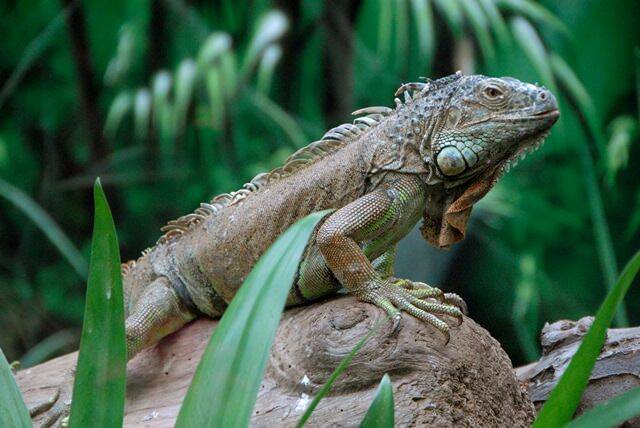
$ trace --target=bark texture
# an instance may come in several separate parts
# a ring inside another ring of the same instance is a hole
[[[640,387],[640,327],[608,329],[607,338],[592,372],[589,383],[576,413],[578,415],[602,402],[636,387]],[[527,389],[530,397],[538,410],[545,402],[577,350],[584,336],[593,322],[593,317],[586,317],[576,321],[561,320],[551,324],[546,324],[541,333],[542,357],[539,361],[517,369],[518,378]],[[640,426],[640,417],[627,422],[624,426]]]
[[[435,329],[405,314],[398,329],[393,332],[388,324],[382,324],[377,334],[363,347],[346,372],[336,382],[329,396],[322,400],[307,426],[358,426],[366,412],[383,373],[389,373],[393,384],[397,426],[478,427],[529,426],[535,412],[524,389],[519,385],[509,359],[498,343],[482,328],[468,318],[459,326],[451,319],[451,340],[445,347],[443,335]],[[341,297],[305,307],[288,310],[284,315],[271,353],[254,412],[251,426],[294,426],[308,404],[339,362],[365,333],[385,315],[378,308],[349,297]],[[201,355],[217,321],[198,320],[155,346],[144,351],[129,363],[125,427],[171,427]],[[77,358],[74,353],[17,373],[17,378],[28,407],[49,396]]]

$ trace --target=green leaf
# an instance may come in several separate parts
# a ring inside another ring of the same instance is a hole
[[[581,399],[582,394],[587,385],[589,377],[606,337],[607,330],[617,309],[624,297],[640,267],[640,250],[629,261],[612,290],[608,294],[598,311],[592,325],[555,388],[537,416],[533,426],[538,428],[543,427],[547,428],[562,427],[570,421]]]
[[[176,79],[174,91],[175,100],[174,101],[173,118],[174,122],[173,127],[173,131],[177,137],[185,132],[188,111],[191,104],[195,83],[198,77],[197,68],[195,61],[188,59],[181,62],[175,75]]]
[[[373,401],[368,410],[360,426],[363,428],[393,428],[394,424],[394,403],[392,386],[388,374],[385,374],[380,383]]]
[[[276,45],[272,45],[267,48],[259,64],[256,81],[257,79],[256,87],[258,92],[267,96],[272,85],[274,72],[277,64],[282,56],[282,50],[280,46]]]
[[[564,427],[567,428],[604,428],[615,427],[632,418],[640,414],[640,387],[637,387],[600,404],[586,412]]]
[[[479,45],[485,62],[491,62],[495,57],[495,49],[491,35],[488,28],[488,21],[483,11],[475,0],[463,0],[460,3],[470,23]]]
[[[480,5],[483,9],[494,33],[501,47],[505,48],[510,45],[510,36],[508,28],[494,1],[495,0],[477,0]]]
[[[576,148],[583,174],[582,175],[588,199],[594,234],[595,242],[606,285],[608,290],[612,289],[618,273],[615,254],[604,209],[602,198],[598,183],[594,161],[588,147],[585,143],[580,143]],[[584,89],[580,90],[581,84],[575,75],[569,75],[570,69],[561,67],[562,63],[557,60],[551,62],[548,57],[544,46],[534,27],[523,18],[514,18],[511,23],[515,38],[544,82],[553,93],[558,93],[554,75],[550,63],[555,65],[556,72],[561,71],[558,75],[569,92],[569,96],[573,98],[576,105],[585,102]],[[624,305],[619,309],[616,320],[619,326],[627,325],[627,317]],[[564,134],[562,124],[559,124],[558,133]],[[593,137],[597,139],[597,133],[592,133]]]
[[[49,240],[60,252],[74,269],[83,279],[87,277],[87,267],[85,259],[67,236],[52,218],[32,199],[28,195],[4,180],[0,178],[0,196],[4,197],[25,214],[44,234]]]
[[[304,133],[294,118],[293,118],[276,103],[260,92],[255,92],[251,94],[251,100],[254,106],[266,117],[270,118],[275,124],[279,126],[282,131],[292,142],[295,148],[299,148],[305,146],[308,141]]]
[[[430,0],[411,0],[412,12],[415,22],[415,26],[417,30],[417,36],[419,48],[419,56],[422,62],[419,69],[426,73],[431,69],[435,47],[435,42],[433,18],[430,2]]]
[[[18,63],[0,90],[0,109],[1,109],[32,66],[52,43],[64,27],[68,16],[76,6],[76,3],[70,3],[67,7],[58,13],[38,35],[24,50],[24,52]]]
[[[459,0],[434,0],[435,5],[439,9],[455,39],[461,38],[463,31],[463,13],[460,7]]]
[[[345,371],[355,356],[364,345],[377,331],[382,321],[387,318],[383,318],[373,325],[370,331],[359,340],[350,352],[350,353],[345,356],[329,377],[327,381],[318,392],[305,411],[298,422],[295,428],[302,428],[309,418],[321,400],[323,398],[329,393],[335,380]]]
[[[511,20],[511,25],[512,31],[516,40],[521,47],[543,81],[553,93],[557,93],[555,82],[544,45],[535,28],[525,19],[520,17],[516,17]]]
[[[10,367],[1,349],[0,350],[0,427],[31,427],[32,425],[29,413],[26,407],[19,389],[16,383]]]
[[[94,185],[94,202],[95,206],[94,225],[85,311],[70,418],[70,427],[122,427],[125,395],[125,379],[127,356],[125,337],[123,296],[118,243],[113,218],[98,178]]]
[[[219,323],[199,364],[178,416],[176,427],[216,427],[222,421],[229,427],[247,427],[249,422],[263,374],[270,347],[275,336],[285,302],[309,238],[316,225],[329,211],[322,211],[310,215],[297,222],[281,235],[259,260],[230,304]]]
[[[109,140],[114,141],[116,138],[117,133],[125,117],[130,110],[132,105],[132,101],[131,94],[127,91],[123,91],[114,98],[106,118],[104,128],[104,134]]]
[[[561,57],[556,54],[551,54],[549,60],[554,73],[575,102],[576,106],[584,118],[588,126],[589,131],[596,142],[600,155],[604,160],[606,148],[605,140],[600,119],[593,102],[588,92],[572,69]]]
[[[628,163],[630,150],[634,141],[638,136],[640,129],[638,121],[632,115],[624,115],[616,118],[609,123],[610,137],[606,150],[606,170],[607,182],[609,186],[613,186],[616,174],[622,169],[626,168]]]
[[[522,15],[540,24],[545,24],[552,27],[568,36],[571,36],[571,32],[568,28],[558,17],[542,6],[534,2],[526,0],[496,0],[497,5],[502,9],[505,9]]]

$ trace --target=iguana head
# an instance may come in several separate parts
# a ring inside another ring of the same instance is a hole
[[[547,89],[509,77],[495,78],[478,75],[466,76],[457,74],[424,85],[421,96],[413,106],[431,110],[426,115],[426,125],[419,149],[420,155],[431,171],[433,181],[442,182],[444,195],[437,209],[432,203],[425,214],[423,233],[427,239],[438,246],[445,247],[463,238],[468,218],[473,204],[483,197],[512,164],[540,146],[559,116],[557,100]]]
[[[427,100],[432,96],[438,101],[445,101],[442,111],[423,143],[423,153],[426,162],[433,162],[436,175],[450,185],[460,183],[489,169],[506,168],[514,161],[539,147],[559,115],[556,99],[547,89],[512,78],[495,78],[478,75],[461,76],[447,88],[442,88],[439,94],[426,94]],[[450,95],[448,100],[436,99]]]

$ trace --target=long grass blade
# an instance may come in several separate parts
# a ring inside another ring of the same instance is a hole
[[[0,91],[0,111],[6,102],[27,72],[56,36],[63,28],[66,22],[67,16],[77,6],[77,0],[73,0],[67,7],[56,15],[51,21],[25,49],[23,54],[20,60],[7,80]]]
[[[382,319],[373,325],[370,331],[359,340],[349,353],[344,357],[325,383],[315,396],[296,425],[296,428],[302,428],[311,416],[311,415],[319,403],[330,391],[335,381],[348,367],[355,356],[364,345],[373,335],[377,333],[378,329],[386,319]]]
[[[568,64],[559,55],[552,53],[549,58],[552,69],[558,79],[569,93],[586,121],[589,131],[597,144],[599,154],[603,160],[606,155],[606,144],[601,122],[593,102],[586,89],[580,80]]]
[[[132,107],[132,99],[131,95],[127,90],[118,94],[114,99],[108,112],[106,120],[105,119],[104,133],[107,138],[113,142],[116,138],[117,132],[119,129],[123,120]]]
[[[477,0],[484,11],[499,44],[503,48],[509,47],[511,41],[509,30],[504,20],[494,1],[495,0]]]
[[[211,427],[215,426],[238,427],[248,426],[263,374],[270,347],[275,336],[283,308],[306,244],[317,223],[326,215],[326,210],[306,217],[289,228],[269,249],[259,260],[230,304],[215,331],[199,364],[178,416],[176,427]]]
[[[0,179],[0,195],[10,202],[21,211],[38,227],[69,263],[78,274],[84,279],[87,277],[87,265],[83,256],[53,219],[44,211],[45,210],[26,194],[19,189],[2,179]]]
[[[483,11],[475,0],[462,0],[460,4],[470,23],[479,45],[483,55],[484,61],[489,62],[495,58],[495,49],[491,35],[488,28],[488,21]]]
[[[271,87],[276,66],[282,56],[282,49],[276,45],[272,45],[266,49],[259,65],[256,80],[256,87],[258,92],[267,96]]]
[[[540,24],[547,25],[554,28],[565,35],[571,37],[571,32],[565,24],[556,16],[547,9],[537,3],[527,0],[495,0],[499,8],[508,10],[517,13],[534,21]]]
[[[20,391],[15,381],[13,374],[4,354],[0,348],[0,426],[5,427],[27,428],[32,426],[28,411],[24,402]]]
[[[393,391],[389,376],[385,374],[380,382],[373,401],[368,410],[361,424],[361,428],[394,428],[394,406]]]
[[[537,428],[543,427],[547,428],[562,427],[570,421],[581,399],[582,394],[588,383],[589,377],[606,337],[607,329],[640,267],[640,251],[638,251],[627,264],[612,290],[608,294],[595,316],[593,323],[555,388],[539,413],[533,426]]]
[[[377,42],[377,49],[379,58],[387,59],[389,56],[391,48],[391,37],[393,25],[393,2],[385,0],[378,0],[379,19],[378,23]]]
[[[435,48],[435,43],[433,17],[430,0],[411,0],[412,12],[415,22],[415,26],[417,30],[417,37],[419,48],[419,57],[421,61],[419,69],[426,75],[430,74]]]
[[[151,111],[152,99],[150,91],[146,88],[142,88],[137,90],[134,101],[133,111],[134,121],[134,135],[136,139],[140,141],[144,139],[148,136],[151,116]]]
[[[251,100],[257,109],[276,123],[285,134],[292,141],[293,145],[297,148],[303,147],[308,142],[304,132],[295,120],[276,103],[271,100],[260,92],[256,92],[251,95]]]
[[[434,4],[440,11],[450,30],[456,39],[460,38],[463,33],[463,25],[464,17],[458,0],[434,0]]]
[[[566,428],[610,428],[615,427],[630,419],[640,415],[640,387],[637,387],[602,403],[590,410],[586,412],[564,427]]]
[[[588,197],[596,246],[608,291],[612,289],[618,275],[618,269],[614,247],[605,213],[602,195],[599,187],[595,163],[587,144],[578,144],[578,153],[584,174],[583,175]],[[606,159],[606,145],[601,127],[601,124],[590,97],[578,78],[568,65],[560,57],[553,55],[551,59],[551,65],[571,100],[577,108],[583,123],[589,134],[596,143],[597,148],[603,160]],[[616,323],[619,327],[628,325],[628,317],[623,304],[616,315]]]
[[[181,62],[176,73],[174,93],[174,99],[173,118],[174,122],[173,131],[177,137],[184,133],[186,125],[188,111],[191,104],[194,88],[198,75],[198,71],[195,61],[188,59]]]
[[[594,162],[586,144],[582,143],[576,147],[582,170],[592,222],[595,243],[607,288],[611,290],[617,277],[617,268],[615,254],[604,210],[601,193],[598,184]],[[558,93],[557,86],[550,61],[543,44],[534,27],[522,17],[516,17],[511,22],[513,33],[517,41],[544,82],[553,93]],[[570,97],[580,96],[576,82],[580,81],[574,76],[565,82],[567,69],[558,75],[568,92]],[[627,325],[626,309],[622,305],[616,317],[617,325],[622,326]],[[560,126],[559,131],[563,133],[564,127]],[[575,105],[579,102],[574,99]]]
[[[113,218],[98,178],[94,185],[94,197],[95,209],[91,256],[85,311],[70,418],[70,427],[121,427],[124,413],[125,387],[125,379],[127,356],[125,337],[123,296],[119,248]]]
[[[543,81],[549,88],[552,92],[557,93],[557,90],[554,78],[549,62],[546,50],[542,41],[535,28],[525,19],[521,17],[515,17],[510,22],[513,34],[516,40],[521,47]]]
[[[267,47],[282,37],[287,30],[289,25],[287,17],[280,11],[274,10],[267,13],[260,19],[244,58],[240,74],[244,80],[258,62],[264,51]]]

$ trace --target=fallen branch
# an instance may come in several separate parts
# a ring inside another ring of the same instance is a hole
[[[310,419],[309,426],[334,426],[357,425],[366,412],[383,373],[389,373],[393,384],[397,425],[462,426],[529,426],[533,418],[533,408],[524,390],[518,383],[509,359],[496,340],[469,318],[459,326],[451,319],[451,340],[445,347],[443,335],[435,329],[405,314],[398,330],[393,332],[387,324],[361,350],[345,373],[336,382],[329,396],[322,401]],[[254,411],[252,426],[293,426],[311,399],[341,360],[383,314],[379,309],[349,297],[342,297],[287,311],[284,315],[273,347]],[[125,427],[172,427],[200,357],[217,322],[209,320],[198,320],[140,354],[129,363]],[[28,407],[53,395],[56,386],[76,361],[76,352],[17,373],[17,378]]]

